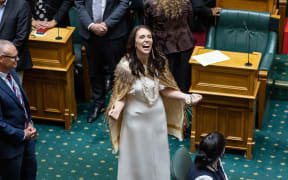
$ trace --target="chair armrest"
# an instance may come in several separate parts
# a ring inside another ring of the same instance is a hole
[[[206,49],[215,49],[215,27],[213,26],[211,26],[207,34],[205,46]]]
[[[269,71],[276,51],[277,45],[277,33],[275,32],[270,31],[269,33],[269,37],[268,39],[266,48],[262,57],[261,62],[259,68],[259,70]]]
[[[81,48],[81,52],[86,52],[86,49],[84,45],[82,45]]]

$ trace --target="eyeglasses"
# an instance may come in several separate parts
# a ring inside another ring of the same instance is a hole
[[[18,57],[18,55],[14,56],[2,55],[1,56],[9,58],[14,59],[16,60]]]

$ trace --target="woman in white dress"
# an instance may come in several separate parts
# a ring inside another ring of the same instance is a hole
[[[112,94],[107,111],[109,125],[112,144],[115,152],[117,152],[119,146],[120,150],[118,165],[118,180],[170,180],[170,164],[168,140],[167,134],[171,134],[182,140],[182,125],[185,117],[184,110],[184,104],[195,104],[201,100],[203,96],[196,94],[185,94],[180,91],[175,82],[172,75],[169,71],[166,58],[158,51],[153,40],[151,30],[145,26],[137,26],[131,33],[128,41],[127,54],[122,58],[115,71],[115,80]]]

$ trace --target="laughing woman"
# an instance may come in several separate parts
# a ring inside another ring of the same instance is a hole
[[[186,94],[181,92],[177,86],[172,75],[169,70],[166,58],[162,55],[157,50],[153,41],[151,30],[145,26],[137,26],[132,31],[128,40],[127,53],[122,59],[118,65],[115,72],[115,81],[110,102],[107,111],[109,125],[112,144],[115,152],[117,152],[119,147],[120,151],[118,166],[118,180],[166,180],[170,179],[170,164],[168,140],[167,133],[175,136],[182,140],[183,138],[182,131],[182,126],[184,118],[184,104],[195,104],[201,100],[203,96],[196,94]]]

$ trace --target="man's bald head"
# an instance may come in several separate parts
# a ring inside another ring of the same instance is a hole
[[[12,69],[17,67],[17,62],[19,59],[17,50],[13,43],[9,41],[5,40],[0,40],[0,71],[4,73],[8,73],[8,71]]]
[[[6,54],[5,53],[7,50],[9,46],[14,46],[15,47],[13,43],[7,40],[0,40],[0,55]]]

